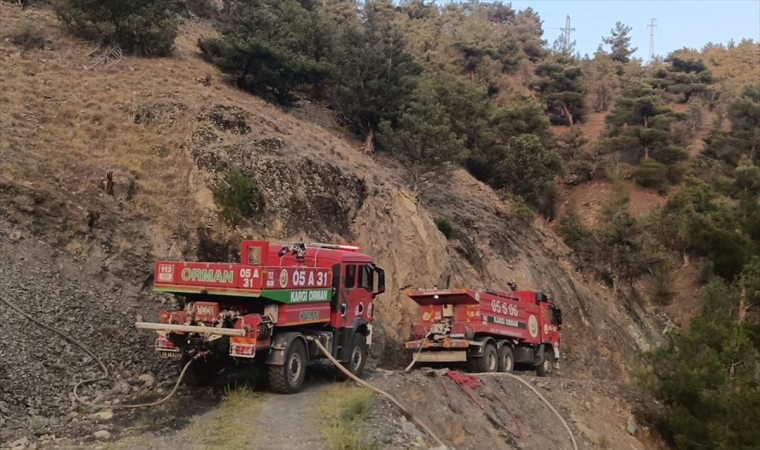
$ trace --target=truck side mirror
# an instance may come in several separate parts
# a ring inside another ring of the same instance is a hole
[[[383,269],[379,267],[375,266],[374,271],[377,275],[377,282],[375,291],[372,293],[373,297],[374,297],[385,292],[385,273]]]
[[[562,312],[560,308],[555,308],[557,324],[559,330],[562,326]]]

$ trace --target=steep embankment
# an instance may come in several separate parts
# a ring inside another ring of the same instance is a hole
[[[404,188],[403,175],[394,165],[361,154],[355,141],[307,120],[300,119],[225,85],[216,70],[197,59],[194,46],[198,36],[212,32],[193,21],[184,26],[174,58],[151,60],[124,58],[109,66],[88,67],[88,44],[68,38],[48,11],[25,10],[0,2],[5,33],[24,22],[35,22],[50,35],[50,49],[21,51],[8,41],[0,41],[0,130],[0,202],[2,251],[27,260],[4,259],[0,275],[9,298],[52,324],[67,324],[69,331],[106,358],[117,379],[132,381],[145,370],[159,370],[152,358],[151,337],[130,329],[136,317],[154,318],[160,301],[148,291],[154,259],[231,259],[241,238],[356,241],[388,271],[388,292],[378,301],[376,363],[393,366],[405,362],[397,340],[407,333],[416,308],[403,294],[409,287],[451,284],[506,289],[506,282],[514,278],[521,287],[542,290],[552,295],[564,310],[563,372],[578,378],[625,380],[636,349],[656,342],[660,333],[643,306],[616,297],[575,274],[569,249],[540,223],[528,225],[509,219],[508,207],[489,189],[460,170],[444,182],[427,185],[418,197]],[[60,358],[40,349],[50,340],[8,311],[3,311],[0,341],[13,343],[0,360],[0,378],[7,379],[21,367],[30,367],[23,384],[2,382],[0,414],[15,425],[0,440],[22,433],[36,416],[53,417],[59,425],[73,407],[67,392],[86,361],[67,347]],[[253,176],[264,198],[264,209],[248,226],[232,230],[221,224],[210,187],[234,166]],[[451,217],[459,237],[448,242],[432,221],[437,216]],[[108,172],[113,172],[113,194],[106,189]],[[102,327],[116,329],[111,338],[102,337]],[[44,254],[18,255],[32,248]]]

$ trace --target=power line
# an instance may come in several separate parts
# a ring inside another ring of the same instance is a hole
[[[646,26],[651,29],[650,30],[650,36],[649,57],[649,61],[651,62],[654,58],[654,29],[656,26],[656,19],[652,18],[650,24]]]

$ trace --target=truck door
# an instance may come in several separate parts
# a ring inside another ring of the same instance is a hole
[[[541,308],[542,312],[541,316],[542,320],[540,325],[542,337],[542,342],[550,342],[554,348],[558,350],[560,345],[559,332],[559,324],[560,318],[555,306],[549,303],[542,303]]]
[[[352,304],[355,304],[353,300],[356,294],[357,286],[357,263],[346,263],[343,269],[343,284],[342,288],[343,294],[339,300],[338,311],[341,326],[348,326],[353,318]]]
[[[368,316],[369,305],[372,301],[374,289],[374,271],[372,265],[364,263],[358,266],[358,284],[355,295],[356,303],[352,303],[354,317],[360,317],[366,321],[369,321]]]

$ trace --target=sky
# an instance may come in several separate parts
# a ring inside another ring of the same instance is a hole
[[[669,52],[686,47],[699,50],[708,42],[727,44],[732,39],[737,43],[744,37],[760,43],[760,0],[715,1],[711,0],[665,0],[655,1],[633,0],[629,1],[621,0],[535,0],[531,1],[511,1],[513,9],[518,11],[530,7],[539,14],[543,21],[544,36],[550,47],[566,25],[566,16],[571,15],[571,41],[575,40],[577,53],[593,55],[600,43],[602,36],[608,36],[618,20],[631,27],[632,46],[638,48],[633,57],[648,60],[651,29],[647,27],[655,17],[654,40],[654,55],[665,57]],[[449,0],[436,0],[439,5]]]

